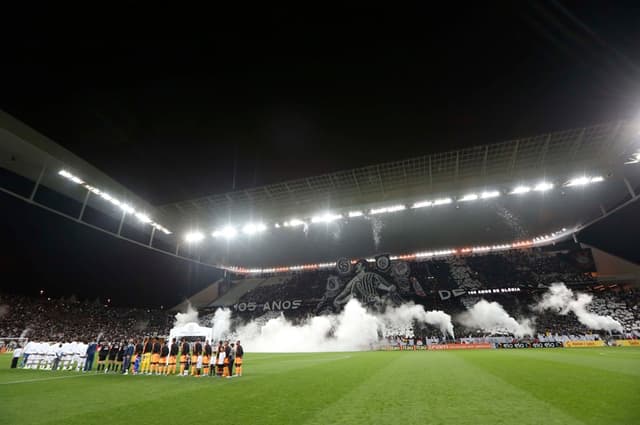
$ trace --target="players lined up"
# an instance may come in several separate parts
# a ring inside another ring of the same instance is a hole
[[[239,341],[234,344],[227,341],[219,341],[217,345],[211,345],[208,340],[189,342],[183,339],[179,344],[174,337],[171,343],[157,338],[147,338],[143,340],[130,340],[128,344],[124,342],[109,343],[105,342],[86,344],[78,343],[53,344],[29,342],[24,349],[15,351],[12,367],[16,367],[19,356],[23,356],[21,366],[28,369],[92,371],[96,354],[98,358],[96,372],[118,372],[126,375],[131,374],[195,376],[218,376],[223,377],[242,376],[244,350]]]

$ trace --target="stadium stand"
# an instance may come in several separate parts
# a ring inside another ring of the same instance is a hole
[[[375,263],[361,262],[363,268],[355,267],[347,273],[340,273],[336,270],[316,270],[258,276],[248,276],[230,281],[220,280],[196,294],[189,301],[199,309],[201,323],[208,323],[218,307],[231,307],[236,323],[251,320],[265,321],[281,314],[293,321],[300,321],[312,315],[339,313],[344,303],[338,301],[355,297],[372,308],[382,308],[390,303],[412,302],[423,305],[427,310],[442,310],[454,317],[481,299],[499,302],[509,314],[516,318],[536,317],[535,326],[540,338],[546,335],[596,335],[579,322],[573,313],[559,315],[554,312],[533,312],[531,308],[551,283],[564,282],[572,289],[593,294],[593,301],[589,309],[598,314],[611,316],[623,325],[625,337],[640,336],[640,292],[630,284],[598,282],[591,252],[576,245],[547,248],[531,248],[497,253],[456,256],[425,261],[393,261],[388,269],[378,270]],[[36,340],[89,340],[101,337],[112,340],[144,336],[167,335],[173,324],[176,310],[184,310],[186,304],[182,303],[170,311],[133,308],[115,308],[96,302],[80,302],[74,299],[34,298],[5,294],[0,297],[3,314],[0,318],[0,337],[9,338],[26,337]],[[422,324],[411,331],[414,335],[435,341],[441,338],[441,331]],[[466,338],[479,336],[477,330],[464,328],[456,323],[456,335]],[[500,292],[500,288],[512,288],[509,292]],[[499,292],[477,292],[494,290]]]
[[[5,313],[0,319],[0,335],[5,338],[25,337],[38,341],[71,341],[94,340],[100,337],[109,340],[123,340],[132,336],[144,336],[167,335],[173,323],[173,315],[163,310],[109,307],[97,302],[81,302],[71,299],[58,299],[34,298],[4,294],[0,296],[0,304],[5,306]]]

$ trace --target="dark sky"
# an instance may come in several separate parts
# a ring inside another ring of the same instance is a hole
[[[0,72],[0,107],[66,147],[155,204],[232,190],[236,167],[236,189],[457,148],[635,116],[640,108],[640,2],[577,1],[573,2],[499,2],[440,9],[427,2],[421,8],[396,10],[372,7],[321,11],[270,10],[203,13],[203,21],[157,20],[153,33],[143,29],[155,16],[124,24],[118,17],[96,25],[90,20],[83,20],[81,29],[47,14],[34,11],[3,20]],[[25,241],[12,227],[4,230],[4,261],[16,277],[22,273],[42,281],[56,282],[61,291],[79,291],[91,297],[106,280],[98,264],[77,274],[59,274],[58,268],[72,268],[83,262],[46,249],[16,253],[10,247]],[[162,255],[146,258],[126,245],[115,248],[78,235],[77,250],[98,246],[94,254],[131,271],[127,278],[144,287],[146,280],[136,278],[156,262],[167,262],[170,270],[152,275],[167,292],[152,302],[159,304],[186,294],[172,288],[198,288],[208,279]],[[43,218],[48,240],[70,229]],[[10,214],[20,225],[33,227],[33,217],[16,207]],[[28,271],[42,255],[51,272]],[[136,25],[136,35],[123,26]],[[130,295],[128,301],[135,303],[139,295]],[[97,282],[88,291],[86,281]]]
[[[83,157],[154,203],[165,203],[233,189],[234,158],[238,158],[236,187],[240,188],[455,148],[498,141],[631,116],[640,108],[640,4],[580,1],[531,3],[509,2],[439,10],[430,5],[418,9],[358,8],[331,12],[280,10],[238,14],[217,14],[196,34],[175,28],[175,34],[193,34],[191,39],[172,36],[138,38],[94,37],[93,33],[73,33],[58,38],[56,26],[23,30],[3,46],[0,106]]]

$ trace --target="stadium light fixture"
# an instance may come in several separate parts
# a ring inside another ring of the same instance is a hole
[[[266,230],[266,226],[262,223],[249,223],[244,226],[242,230],[244,234],[248,235],[252,235],[258,233],[264,232]]]
[[[281,227],[279,223],[275,223],[274,227],[276,228],[280,228]]]
[[[351,211],[348,213],[348,217],[351,218],[363,216],[363,212],[361,211]]]
[[[188,243],[198,243],[204,239],[204,235],[199,231],[191,231],[193,232],[189,232],[185,235],[184,240]]]
[[[478,195],[474,193],[469,194],[465,195],[458,200],[460,202],[465,202],[474,201],[478,199]]]
[[[292,219],[287,222],[285,222],[285,226],[288,227],[296,227],[301,226],[306,224],[303,220],[297,219]]]
[[[400,204],[397,205],[390,206],[388,207],[384,207],[373,209],[372,208],[369,212],[370,215],[374,215],[386,213],[390,213],[405,210],[407,206]]]
[[[314,223],[328,223],[342,218],[344,217],[340,214],[335,214],[327,212],[328,213],[323,213],[323,214],[312,217],[311,222]]]
[[[124,203],[123,202],[120,206],[120,208],[124,211],[129,214],[131,214],[135,212],[135,209],[128,204]]]
[[[136,218],[138,218],[138,220],[144,223],[149,223],[152,221],[150,217],[147,215],[141,212],[136,212],[138,213],[135,213]]]
[[[433,201],[433,205],[436,206],[450,204],[452,203],[452,199],[450,198],[441,198]]]
[[[574,178],[568,181],[566,184],[567,187],[579,186],[583,186],[589,184],[590,182],[590,178],[585,176],[582,177]]]
[[[431,201],[422,201],[414,203],[411,207],[413,209],[415,209],[429,207],[433,205],[433,202]]]
[[[224,227],[220,230],[220,236],[224,237],[225,239],[230,240],[234,238],[237,234],[237,231],[233,226],[229,225]]]
[[[543,192],[553,189],[554,185],[552,183],[546,182],[540,182],[534,187],[534,191]]]
[[[523,194],[527,193],[531,191],[531,188],[528,186],[516,186],[518,187],[514,188],[512,192],[509,193],[511,194]]]
[[[488,199],[495,198],[500,196],[500,192],[496,190],[492,191],[486,191],[481,194],[481,199]]]
[[[58,174],[72,181],[77,184],[82,184],[86,183],[83,180],[69,172],[63,169],[58,172]]]
[[[601,182],[605,179],[601,176],[581,176],[583,177],[574,178],[568,181],[565,185],[565,186],[569,187],[580,186],[584,186],[593,183]]]

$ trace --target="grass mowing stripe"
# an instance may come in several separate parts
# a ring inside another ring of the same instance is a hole
[[[4,382],[0,382],[0,385],[9,385],[25,383],[30,383],[46,381],[64,379],[78,378],[92,376],[96,376],[92,374],[83,374],[81,375],[73,375],[63,376],[44,378],[37,378],[21,380]]]
[[[580,422],[544,403],[533,398],[529,394],[475,368],[450,352],[425,353],[417,352],[402,354],[355,389],[346,397],[331,405],[305,423],[309,425],[328,423],[346,424],[373,423],[414,423],[471,424],[484,423],[490,417],[492,423],[513,423],[516,417],[519,424],[580,424]],[[542,412],[535,416],[527,415],[531,409]]]
[[[566,355],[569,360],[561,361],[546,358],[550,353],[543,350],[525,353],[507,350],[474,356],[469,353],[457,353],[471,363],[516,387],[527,391],[539,400],[543,400],[550,404],[587,424],[597,424],[610,423],[623,424],[638,423],[636,413],[628,407],[640,404],[640,386],[637,378],[620,372],[590,367],[581,362],[571,363],[571,360],[592,354],[566,350],[554,352],[554,357]]]

